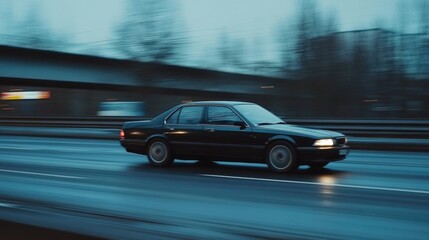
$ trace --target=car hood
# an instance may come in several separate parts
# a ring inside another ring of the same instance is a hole
[[[337,132],[326,130],[307,128],[302,127],[294,125],[286,124],[274,124],[276,125],[271,125],[257,126],[258,129],[263,130],[268,130],[285,134],[290,134],[297,135],[306,136],[314,138],[331,138],[344,136],[344,135],[338,132]]]

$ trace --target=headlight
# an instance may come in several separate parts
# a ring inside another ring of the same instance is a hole
[[[317,139],[313,145],[314,146],[333,146],[334,144],[334,140],[332,139],[319,139],[318,141]]]

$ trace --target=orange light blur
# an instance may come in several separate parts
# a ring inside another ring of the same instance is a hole
[[[44,99],[48,99],[52,96],[51,95],[49,91],[24,91],[22,92],[16,91],[12,92],[3,92],[2,91],[0,100],[29,100]]]
[[[121,129],[120,132],[120,139],[124,139],[125,137],[124,131]]]

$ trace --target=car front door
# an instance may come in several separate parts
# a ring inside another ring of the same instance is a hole
[[[206,121],[203,125],[203,129],[205,133],[205,137],[204,139],[207,151],[207,155],[219,158],[219,160],[233,158],[251,159],[254,155],[255,150],[253,144],[252,129],[244,123],[244,121],[230,108],[226,106],[207,106],[207,117]],[[241,122],[244,125],[239,126]]]

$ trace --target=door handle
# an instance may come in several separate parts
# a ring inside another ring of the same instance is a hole
[[[207,132],[214,132],[215,131],[214,128],[205,128],[204,130]]]

